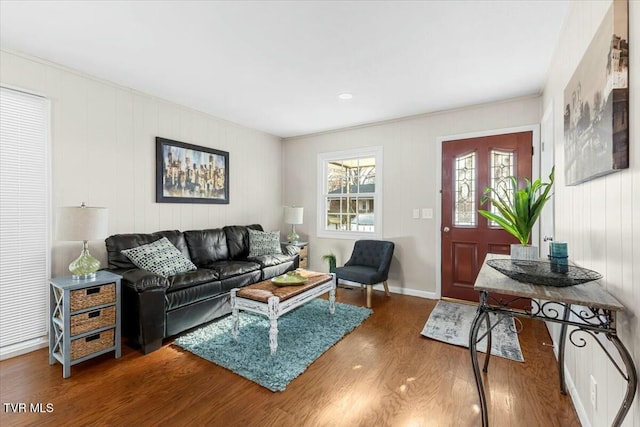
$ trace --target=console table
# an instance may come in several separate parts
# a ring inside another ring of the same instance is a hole
[[[480,370],[476,344],[487,336],[487,348],[491,349],[491,330],[498,323],[511,317],[523,317],[543,320],[561,324],[558,361],[561,393],[566,394],[564,375],[564,356],[568,325],[575,327],[568,335],[570,342],[577,347],[584,347],[587,343],[584,337],[576,334],[590,335],[602,349],[627,383],[626,394],[611,426],[620,427],[633,401],[637,386],[637,373],[632,357],[617,335],[616,328],[616,312],[624,310],[624,306],[606,291],[597,280],[578,285],[566,287],[559,287],[529,284],[516,281],[499,272],[485,262],[491,259],[509,258],[503,255],[488,254],[473,287],[480,292],[480,302],[470,330],[469,345],[473,369],[481,406],[482,426],[488,427],[487,405],[482,376]],[[615,346],[624,366],[620,365],[596,336],[600,332]],[[531,307],[525,312],[509,308],[514,302],[524,298],[531,298]],[[513,296],[508,300],[497,300],[491,297],[492,292]],[[487,372],[490,355],[490,350],[485,355],[483,371]],[[486,325],[486,331],[478,338],[480,327],[484,321]],[[498,320],[492,325],[489,313],[496,313]]]

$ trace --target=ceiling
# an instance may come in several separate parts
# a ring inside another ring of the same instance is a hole
[[[24,1],[0,0],[0,47],[38,57],[280,137],[290,137],[540,93],[567,9],[568,0],[448,1],[168,1]],[[346,92],[353,94],[352,100],[340,100],[337,95]]]

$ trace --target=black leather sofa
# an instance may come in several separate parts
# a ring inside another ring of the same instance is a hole
[[[283,253],[249,258],[249,243],[248,228],[263,231],[260,224],[245,226],[228,226],[218,229],[182,231],[175,230],[144,234],[122,234],[110,236],[105,240],[108,258],[108,270],[122,276],[122,331],[130,346],[140,347],[145,354],[160,348],[163,339],[230,313],[230,290],[271,278],[297,268],[299,262],[298,247],[281,244]],[[177,274],[166,278],[135,266],[121,251],[154,242],[165,237],[196,265],[197,270]]]

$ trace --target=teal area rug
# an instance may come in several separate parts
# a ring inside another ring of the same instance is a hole
[[[278,321],[278,351],[272,357],[269,346],[269,322],[266,317],[240,311],[240,329],[237,343],[232,336],[232,317],[228,316],[178,338],[173,343],[201,357],[226,368],[273,391],[283,391],[289,383],[303,372],[310,364],[347,334],[358,326],[371,314],[373,310],[341,303],[336,303],[335,315],[329,314],[328,301],[323,299],[316,299],[282,316]]]

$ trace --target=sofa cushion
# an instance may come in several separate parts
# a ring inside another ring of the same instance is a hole
[[[285,263],[293,260],[296,257],[283,254],[270,254],[268,255],[264,255],[256,257],[250,257],[249,260],[260,264],[261,268],[269,267]]]
[[[247,273],[236,276],[231,277],[221,280],[221,284],[223,291],[229,292],[232,288],[239,288],[256,283],[260,281],[262,276],[262,270],[258,269]]]
[[[209,229],[207,230],[197,230],[185,231],[184,235],[191,259],[196,266],[202,267],[218,260],[226,260],[230,257],[227,245],[226,235],[223,229]]]
[[[174,291],[180,289],[198,285],[198,284],[215,281],[218,279],[218,273],[214,270],[198,268],[200,269],[179,273],[178,273],[168,278],[169,286],[168,292]]]
[[[165,298],[166,310],[172,310],[178,308],[187,306],[203,300],[211,298],[224,292],[220,281],[212,281],[203,283],[166,292]]]
[[[189,252],[182,232],[175,230],[169,230],[146,234],[137,233],[112,235],[105,240],[108,258],[108,264],[110,269],[129,269],[137,267],[130,259],[121,252],[123,250],[137,247],[154,242],[165,236],[183,255],[189,257]]]
[[[196,266],[175,247],[166,237],[162,237],[160,240],[144,245],[120,251],[131,260],[134,264],[140,268],[157,274],[163,277],[168,277],[180,273],[196,269]]]
[[[270,232],[266,232],[248,229],[249,241],[249,252],[248,257],[252,258],[260,256],[276,254],[281,254],[280,233],[279,231]]]
[[[270,266],[264,266],[261,271],[262,275],[260,280],[267,280],[285,273],[288,271],[293,270],[295,266],[294,263],[294,259],[290,259],[292,260]]]
[[[249,228],[260,231],[264,231],[260,223],[247,226],[225,226],[223,229],[225,232],[227,240],[227,245],[229,252],[229,257],[232,259],[246,259],[249,254],[249,238],[247,229]]]
[[[260,269],[260,265],[258,263],[246,261],[218,261],[207,266],[207,268],[213,270],[218,274],[218,278],[221,280],[231,277],[236,276],[255,271]]]

